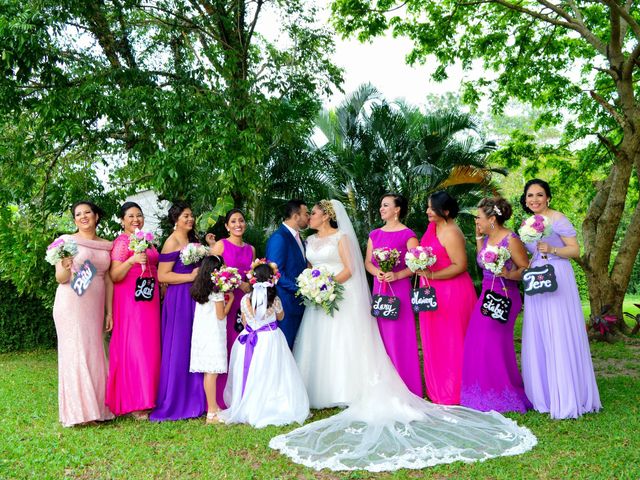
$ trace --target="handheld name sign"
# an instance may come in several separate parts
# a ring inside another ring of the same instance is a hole
[[[433,287],[420,288],[412,289],[411,296],[411,301],[413,312],[433,311],[437,310],[438,306],[435,288]]]
[[[381,318],[391,320],[397,320],[399,315],[400,299],[395,296],[379,295],[375,294],[372,298],[371,315],[377,318]]]
[[[95,277],[97,271],[95,267],[89,260],[85,260],[82,266],[73,276],[71,282],[71,287],[75,292],[78,296],[82,296],[86,291]]]
[[[554,267],[550,264],[546,264],[541,266],[529,268],[524,271],[522,279],[524,287],[524,293],[531,296],[532,295],[557,291],[558,286],[555,274]]]
[[[485,316],[503,323],[507,323],[509,318],[512,302],[507,296],[503,296],[491,290],[486,290],[482,300],[481,309],[481,313]]]
[[[150,301],[153,299],[155,288],[155,279],[152,277],[139,277],[136,281],[135,297],[135,301]]]

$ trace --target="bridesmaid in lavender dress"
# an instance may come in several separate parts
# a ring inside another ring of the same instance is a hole
[[[243,283],[233,292],[234,300],[227,316],[227,360],[229,360],[233,345],[243,327],[242,323],[237,324],[236,319],[238,315],[242,298],[251,290],[245,274],[251,270],[251,265],[255,257],[255,248],[244,241],[243,236],[246,230],[246,223],[244,213],[239,209],[234,208],[227,212],[225,219],[225,227],[229,234],[228,238],[217,241],[212,249],[212,254],[219,255],[223,258],[226,266],[237,268],[243,279]],[[221,374],[217,376],[216,389],[217,402],[221,409],[226,408],[223,396],[227,380],[227,374]],[[235,330],[237,325],[240,330]]]
[[[595,378],[582,309],[573,270],[569,259],[579,257],[579,249],[575,230],[567,218],[559,212],[550,209],[551,191],[548,183],[539,179],[533,179],[526,183],[520,202],[527,213],[543,215],[551,220],[553,232],[541,241],[528,243],[525,248],[532,254],[532,266],[540,266],[548,263],[554,266],[558,287],[556,291],[525,297],[525,303],[522,338],[522,367],[525,390],[536,411],[547,413],[554,419],[576,418],[585,413],[598,411],[602,408]]]
[[[107,420],[114,417],[105,404],[105,395],[108,369],[104,351],[103,332],[106,317],[106,327],[109,331],[112,326],[112,303],[113,287],[108,273],[112,243],[96,236],[96,227],[103,214],[102,210],[91,202],[83,201],[74,204],[70,210],[78,230],[74,235],[63,235],[63,239],[73,239],[77,243],[78,253],[73,257],[64,258],[57,263],[55,277],[59,285],[56,292],[53,313],[58,341],[59,419],[63,426],[68,427],[89,422]],[[72,274],[83,266],[86,260],[92,263],[96,271],[92,281],[80,297],[71,286]]]
[[[387,293],[401,298],[398,320],[378,318],[377,322],[386,351],[400,376],[411,392],[420,397],[424,396],[419,361],[415,318],[410,304],[411,278],[412,272],[405,266],[404,257],[407,250],[418,246],[418,241],[415,233],[399,221],[407,215],[408,203],[404,197],[391,193],[383,196],[381,200],[380,214],[385,223],[383,227],[372,231],[369,236],[365,261],[365,268],[374,277],[373,294],[381,292],[383,281],[388,285]],[[373,250],[380,247],[396,248],[400,253],[400,262],[391,272],[383,273],[372,255]]]
[[[180,251],[189,243],[198,242],[193,230],[194,218],[189,205],[177,201],[170,209],[168,215],[170,222],[174,224],[174,231],[167,239],[159,256],[158,281],[169,284],[162,305],[162,343],[160,377],[155,409],[151,413],[150,420],[155,421],[176,420],[199,417],[205,413],[207,408],[202,373],[190,373],[190,352],[195,303],[190,294],[190,288],[198,270],[198,264],[184,265],[180,258]]]
[[[470,318],[465,339],[460,404],[467,407],[482,411],[494,410],[500,412],[514,411],[524,413],[532,407],[525,394],[523,383],[518,367],[515,353],[513,333],[516,319],[522,307],[522,302],[517,283],[528,263],[527,254],[524,246],[516,234],[504,227],[504,223],[511,217],[512,211],[511,205],[505,200],[500,198],[484,198],[478,206],[478,215],[476,220],[478,255],[478,263],[483,269],[483,290]],[[482,314],[481,309],[484,295],[487,290],[491,290],[510,299],[512,303],[507,322],[503,323]],[[506,263],[501,274],[497,276],[485,268],[482,259],[488,245],[504,247],[509,250],[511,257]]]

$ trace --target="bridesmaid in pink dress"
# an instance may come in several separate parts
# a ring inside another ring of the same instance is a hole
[[[239,326],[239,332],[236,328],[236,319],[240,307],[240,303],[245,294],[251,290],[245,274],[251,269],[251,264],[255,258],[255,248],[243,240],[243,236],[246,230],[246,224],[244,213],[239,209],[235,208],[226,213],[225,220],[225,227],[229,234],[228,238],[217,241],[212,249],[212,254],[222,256],[226,265],[237,268],[243,279],[241,286],[234,291],[234,300],[227,316],[227,356],[230,356],[233,344],[243,327],[240,322]],[[223,395],[227,380],[227,374],[220,374],[217,378],[216,388],[217,404],[223,409],[227,407],[224,402]]]
[[[61,238],[76,240],[79,252],[72,258],[64,258],[56,264],[56,279],[59,284],[56,293],[53,312],[58,341],[59,403],[59,419],[63,426],[68,427],[80,424],[110,419],[114,417],[105,404],[105,393],[107,377],[107,364],[104,351],[103,336],[106,315],[106,329],[110,331],[112,324],[112,306],[113,286],[108,273],[112,243],[96,236],[96,227],[103,214],[102,210],[91,202],[84,201],[73,204],[71,211],[78,230],[74,235],[65,235]],[[73,273],[81,269],[87,261],[96,269],[92,279],[81,296],[70,285]]]
[[[426,232],[421,240],[421,245],[431,247],[437,258],[436,262],[429,270],[421,272],[423,286],[428,284],[435,288],[438,305],[438,310],[420,313],[420,329],[422,342],[425,380],[427,394],[431,401],[438,404],[455,405],[460,403],[464,339],[468,323],[477,298],[470,275],[467,271],[467,258],[463,233],[454,221],[459,210],[456,200],[442,191],[433,194],[429,199],[427,213],[429,224]]]
[[[134,234],[137,229],[144,230],[144,216],[140,207],[136,203],[126,202],[120,209],[120,217],[125,231],[114,240],[111,256],[110,274],[114,284],[114,323],[109,349],[109,376],[106,397],[106,402],[112,412],[117,415],[131,414],[135,419],[142,420],[148,419],[148,411],[154,408],[160,370],[160,304],[157,274],[158,259],[159,255],[154,246],[144,252],[135,254],[129,248],[130,235]],[[154,287],[150,294],[150,300],[135,301],[136,283],[139,278],[148,278],[154,280]]]
[[[399,221],[407,215],[408,205],[406,198],[396,194],[387,194],[381,199],[380,214],[385,223],[383,227],[372,231],[369,236],[365,258],[365,268],[374,278],[373,293],[377,294],[381,291],[383,282],[387,284],[387,293],[397,296],[401,299],[398,319],[394,320],[378,318],[378,325],[386,351],[400,376],[409,389],[417,396],[422,397],[423,391],[419,360],[415,318],[410,302],[411,280],[412,272],[405,266],[404,257],[407,250],[418,246],[418,241],[415,233]],[[400,262],[391,272],[383,273],[372,255],[373,250],[380,247],[396,248],[400,253]]]

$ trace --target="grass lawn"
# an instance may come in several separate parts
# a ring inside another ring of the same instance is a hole
[[[577,420],[553,421],[544,415],[532,412],[525,415],[509,414],[517,422],[530,428],[538,438],[539,443],[532,451],[520,456],[495,459],[473,464],[458,463],[421,470],[402,470],[394,473],[372,474],[367,472],[339,473],[325,471],[317,472],[295,464],[268,448],[268,440],[276,434],[288,431],[292,427],[256,429],[245,426],[204,426],[203,419],[155,424],[123,418],[94,427],[62,428],[57,420],[57,379],[55,350],[0,355],[0,478],[134,478],[296,479],[389,478],[403,479],[426,478],[441,479],[480,478],[503,479],[538,479],[599,478],[640,479],[640,339],[631,339],[625,343],[591,345],[604,410],[600,413],[587,415]],[[314,420],[332,414],[333,409],[315,413]]]

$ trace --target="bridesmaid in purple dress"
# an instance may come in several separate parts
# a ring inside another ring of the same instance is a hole
[[[234,300],[227,316],[227,355],[229,360],[233,344],[243,327],[242,323],[236,323],[242,297],[251,290],[245,274],[251,269],[251,265],[255,257],[255,250],[253,246],[244,242],[243,237],[247,227],[244,214],[241,210],[234,208],[227,212],[225,219],[225,227],[229,234],[228,238],[217,241],[212,249],[212,254],[219,255],[223,257],[226,266],[237,268],[243,279],[243,283],[233,292]],[[223,395],[227,380],[227,374],[221,374],[217,376],[216,388],[217,404],[223,409],[227,407],[224,402]]]
[[[165,243],[159,258],[158,281],[169,284],[162,305],[162,344],[160,377],[155,409],[151,412],[150,421],[176,420],[199,417],[205,413],[207,408],[202,373],[189,373],[192,329],[195,309],[195,302],[192,298],[189,291],[198,269],[196,264],[184,265],[180,258],[180,251],[189,243],[198,242],[193,230],[194,218],[189,205],[178,201],[169,209],[169,221],[174,224],[174,230]]]
[[[601,410],[601,404],[592,363],[584,317],[573,270],[569,258],[578,258],[580,252],[575,229],[564,215],[549,208],[551,193],[548,182],[538,179],[533,179],[526,183],[520,202],[527,213],[543,215],[552,221],[552,233],[541,241],[528,243],[525,248],[532,254],[532,266],[553,265],[558,286],[556,291],[525,297],[525,303],[522,338],[522,367],[525,390],[536,411],[547,413],[554,419],[576,418],[585,413]]]
[[[378,325],[386,351],[400,376],[409,389],[417,396],[422,397],[423,393],[418,351],[415,317],[410,304],[411,278],[412,272],[405,266],[404,257],[407,250],[418,246],[418,241],[415,233],[399,221],[407,215],[408,203],[404,197],[391,193],[383,196],[381,200],[380,214],[385,223],[383,227],[372,231],[369,236],[365,261],[365,268],[374,277],[373,294],[381,292],[383,281],[387,283],[389,293],[401,298],[398,320],[378,319]],[[383,273],[372,255],[373,250],[380,247],[396,248],[400,253],[400,262],[391,272]]]
[[[478,206],[478,214],[476,221],[478,255],[477,260],[483,271],[482,292],[475,306],[469,322],[465,339],[461,391],[461,405],[481,411],[516,412],[524,413],[532,407],[525,394],[522,378],[518,369],[514,346],[514,325],[522,306],[522,302],[517,283],[528,263],[525,247],[517,235],[503,226],[512,214],[512,206],[503,198],[484,198]],[[487,290],[491,290],[510,299],[512,303],[507,322],[503,323],[482,314],[483,298]],[[488,245],[507,248],[511,256],[501,273],[497,276],[484,267],[483,257]]]

